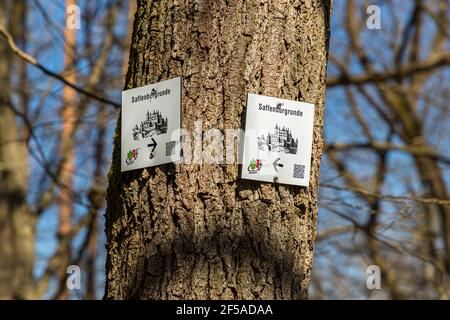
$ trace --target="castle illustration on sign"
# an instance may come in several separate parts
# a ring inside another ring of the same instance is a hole
[[[298,147],[298,139],[294,139],[291,131],[283,126],[282,128],[277,125],[272,133],[268,133],[266,136],[262,135],[258,138],[258,147],[260,150],[264,150],[267,148],[268,151],[275,152],[282,152],[292,154],[296,154]]]
[[[166,134],[168,126],[168,120],[166,116],[164,119],[159,111],[153,111],[151,114],[148,110],[146,114],[146,119],[138,125],[137,123],[133,130],[133,136],[134,140],[139,140],[140,137],[144,138],[148,138],[154,135]]]

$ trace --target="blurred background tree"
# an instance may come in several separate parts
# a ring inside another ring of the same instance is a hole
[[[326,153],[322,160],[318,228],[310,296],[314,298],[404,298],[447,299],[450,294],[450,178],[449,119],[450,77],[449,4],[447,0],[368,1],[364,0],[334,1],[332,21],[325,122]],[[110,165],[112,140],[130,47],[130,36],[135,2],[112,0],[92,1],[78,0],[74,3],[80,8],[80,29],[73,30],[76,41],[70,40],[66,26],[66,7],[71,1],[57,0],[0,0],[0,176],[0,299],[25,298],[101,298],[103,294],[105,248],[104,223],[106,172]],[[66,292],[65,279],[67,263],[79,265],[82,271],[82,289]],[[366,285],[368,265],[378,265],[381,270],[381,290],[369,290]],[[370,29],[366,26],[369,5],[377,5],[381,10],[381,29]],[[62,114],[69,89],[74,112],[69,119]],[[62,228],[61,203],[71,207],[69,222]],[[66,165],[72,153],[72,166]]]
[[[120,89],[123,85],[123,69],[128,54],[130,17],[128,11],[135,7],[123,1],[41,1],[37,0],[23,1],[2,0],[0,27],[2,37],[0,44],[2,55],[0,73],[2,81],[0,128],[0,208],[2,245],[0,251],[0,298],[100,298],[103,290],[104,259],[102,218],[106,188],[106,170],[109,166],[111,138],[119,105],[120,101]],[[66,293],[66,267],[71,264],[81,265],[83,290]],[[79,19],[79,29],[67,27],[66,18]],[[80,16],[77,10],[66,10],[78,5]]]
[[[450,14],[448,1],[433,0],[427,1],[350,1],[334,1],[334,6],[326,107],[325,137],[327,148],[322,167],[318,243],[316,248],[312,297],[318,298],[412,298],[433,299],[449,297],[450,251],[449,151],[449,107],[450,81],[449,20]],[[377,264],[381,270],[381,290],[368,290],[366,286],[366,267]],[[370,30],[365,23],[370,15],[365,11],[373,3],[381,8],[381,29]]]

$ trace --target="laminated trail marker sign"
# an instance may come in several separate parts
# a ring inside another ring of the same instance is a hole
[[[241,178],[246,179],[302,186],[309,186],[313,131],[314,109],[313,104],[253,94],[248,94],[244,143],[242,155],[242,165]]]
[[[160,165],[166,163],[175,162],[180,160],[181,108],[181,77],[163,81],[158,83],[137,88],[130,89],[122,92],[121,144],[121,172]]]

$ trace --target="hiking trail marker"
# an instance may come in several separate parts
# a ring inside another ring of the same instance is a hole
[[[163,81],[158,83],[137,88],[130,89],[122,92],[121,144],[121,172],[142,168],[150,167],[181,160],[180,154],[181,102],[181,77]]]
[[[241,178],[246,179],[302,186],[309,186],[311,158],[313,131],[314,108],[313,104],[253,94],[248,93],[244,144],[242,152],[242,165]]]

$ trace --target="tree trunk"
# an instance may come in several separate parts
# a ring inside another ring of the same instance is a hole
[[[59,216],[58,235],[59,239],[67,238],[71,232],[73,212],[73,188],[75,164],[74,137],[76,118],[76,91],[68,86],[64,86],[62,96],[62,103],[61,114],[62,126],[60,140],[61,167],[60,182],[63,187],[59,195]],[[76,83],[75,58],[76,36],[77,30],[65,27],[64,32],[64,36],[66,44],[64,51],[64,64],[65,78],[71,83]],[[60,267],[57,273],[59,291],[55,298],[60,299],[65,299],[69,296],[66,287],[66,267],[70,265],[71,255],[71,242],[67,241],[62,251]],[[65,8],[76,5],[76,0],[65,0]]]
[[[120,173],[120,118],[117,124],[107,200],[106,224],[107,244],[107,277],[105,299],[307,299],[312,262],[318,208],[317,197],[320,159],[323,147],[323,124],[326,69],[329,33],[330,1],[320,0],[290,1],[239,1],[187,0],[179,2],[139,0],[135,21],[126,84],[127,89],[179,76],[183,76],[182,114],[183,128],[194,133],[194,121],[202,121],[202,130],[240,128],[245,112],[247,92],[315,103],[314,133],[310,187],[306,188],[239,180],[237,164],[171,164],[124,173]]]
[[[20,111],[25,110],[26,106],[16,105],[12,106],[12,78],[13,54],[4,41],[0,38],[0,82],[1,86],[0,95],[0,299],[22,299],[31,297],[33,285],[33,275],[35,228],[36,218],[29,213],[26,201],[27,187],[27,146],[24,140],[25,135],[21,136],[13,107]],[[10,1],[5,3],[6,8],[0,9],[0,24],[9,29],[14,37],[22,38],[25,33],[24,24],[16,25],[16,21],[22,21],[26,14],[26,3],[22,1]],[[7,12],[13,13],[9,19]]]

